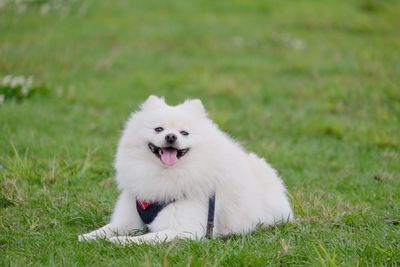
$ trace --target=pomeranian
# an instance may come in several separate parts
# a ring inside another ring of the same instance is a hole
[[[293,213],[286,192],[286,188],[274,169],[263,159],[252,153],[246,152],[242,146],[221,130],[210,119],[200,100],[188,100],[176,106],[167,105],[162,97],[150,96],[141,106],[139,111],[133,113],[127,122],[118,146],[115,163],[117,183],[121,192],[114,209],[110,223],[94,231],[78,236],[80,241],[93,240],[101,237],[118,244],[167,242],[177,238],[200,239],[210,235],[217,236],[248,233],[259,225],[266,226],[292,221]],[[135,236],[130,235],[134,230],[148,229],[148,233]]]

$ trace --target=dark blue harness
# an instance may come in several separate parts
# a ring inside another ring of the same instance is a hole
[[[205,238],[211,239],[213,234],[214,223],[215,211],[215,194],[213,194],[209,199],[208,209],[208,213],[207,226]]]
[[[150,204],[145,208],[144,208],[141,206],[139,201],[137,199],[136,204],[136,205],[138,213],[142,220],[144,224],[150,224],[155,218],[161,210],[171,202],[167,203],[158,202],[154,202]]]
[[[159,202],[155,202],[149,203],[147,207],[143,207],[137,199],[136,202],[136,207],[139,215],[144,223],[145,224],[150,224],[155,218],[161,210],[169,204],[175,201],[172,201],[167,203]],[[206,238],[211,238],[213,233],[214,222],[215,212],[215,194],[213,194],[209,199],[208,208],[207,227],[206,234]]]

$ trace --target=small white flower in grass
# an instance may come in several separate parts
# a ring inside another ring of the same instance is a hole
[[[15,88],[23,85],[23,84],[25,80],[23,76],[16,76],[12,78],[10,86],[13,88]]]
[[[33,76],[16,76],[8,75],[0,79],[0,94],[2,95],[0,104],[1,104],[7,100],[14,98],[27,98],[33,90],[34,91],[39,89],[33,86],[34,80]],[[12,90],[8,92],[11,94],[10,97],[6,96],[3,91],[4,89],[7,90],[12,89]]]
[[[8,86],[10,85],[12,80],[12,76],[10,75],[6,75],[2,80],[2,85]]]

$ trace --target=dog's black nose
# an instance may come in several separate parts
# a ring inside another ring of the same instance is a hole
[[[172,144],[176,141],[177,137],[175,134],[169,133],[171,134],[167,134],[165,137],[165,139],[168,144]]]

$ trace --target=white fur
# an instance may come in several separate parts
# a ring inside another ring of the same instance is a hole
[[[253,153],[248,153],[236,142],[218,128],[209,118],[200,100],[189,100],[177,106],[168,106],[161,97],[150,96],[138,112],[134,113],[127,123],[119,144],[115,163],[117,180],[121,193],[114,210],[111,222],[100,229],[79,236],[79,240],[89,240],[104,237],[115,243],[125,244],[132,243],[154,243],[168,241],[179,238],[199,239],[205,237],[209,197],[214,191],[216,195],[215,224],[214,235],[219,236],[234,233],[246,233],[255,229],[258,224],[266,226],[289,221],[294,218],[284,184],[270,165]],[[172,167],[164,165],[148,148],[149,142],[162,147],[166,133],[173,133],[178,135],[178,148],[190,148],[189,152]],[[136,209],[136,198],[144,200],[174,201],[164,208],[149,226],[150,233],[139,236],[126,236],[130,231],[144,227]],[[157,127],[164,127],[164,131],[160,133],[153,131]],[[184,130],[190,134],[186,137],[179,133]]]

